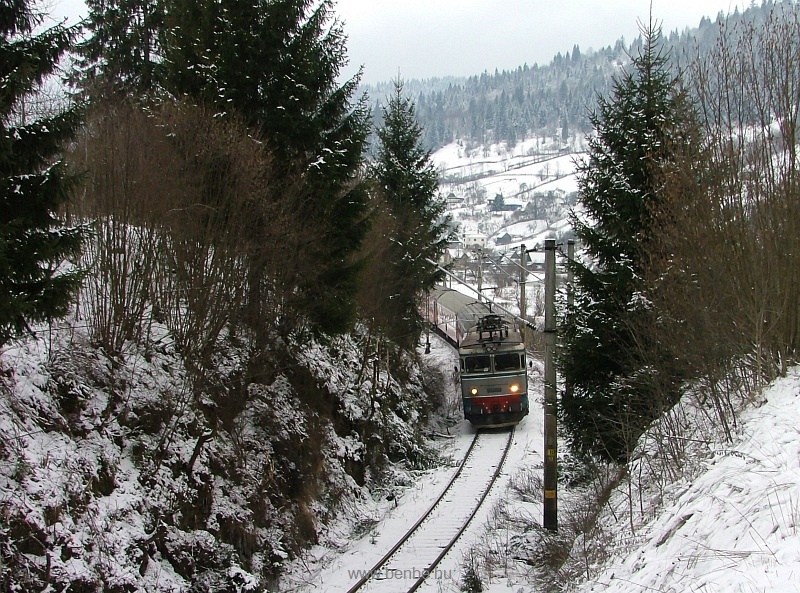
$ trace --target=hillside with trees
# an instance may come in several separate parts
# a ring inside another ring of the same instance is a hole
[[[607,46],[593,49],[582,48],[577,44],[563,56],[560,52],[547,64],[524,64],[511,71],[483,72],[467,78],[452,77],[406,81],[405,89],[417,105],[417,118],[424,131],[424,145],[434,150],[456,140],[462,141],[467,149],[502,142],[512,149],[520,141],[533,138],[569,140],[589,133],[593,130],[590,116],[599,96],[608,96],[612,89],[614,77],[630,66],[632,56],[637,56],[644,42],[642,35],[632,40],[619,39]],[[765,21],[771,11],[781,1],[767,0],[758,4],[754,3],[742,13],[736,7],[730,15],[722,11],[713,18],[705,17],[695,26],[682,30],[662,31],[664,52],[668,55],[670,72],[675,75],[698,55],[707,55],[717,44],[721,30],[745,23],[760,23]],[[362,87],[373,100],[373,117],[380,118],[379,102],[392,91],[388,82]]]
[[[406,473],[436,461],[422,436],[437,403],[436,372],[424,372],[416,348],[423,327],[415,307],[419,291],[438,277],[426,258],[439,259],[446,237],[436,193],[437,174],[419,141],[412,103],[397,90],[380,133],[387,156],[383,166],[368,163],[364,149],[373,125],[365,99],[357,95],[358,79],[338,80],[346,55],[345,37],[329,0],[268,0],[208,2],[88,1],[87,37],[61,27],[38,31],[46,13],[34,0],[14,0],[0,8],[2,100],[0,262],[3,269],[0,317],[0,446],[3,499],[0,576],[3,590],[160,591],[262,591],[275,584],[286,562],[317,542],[327,523],[349,506],[408,479]],[[71,97],[36,114],[29,107],[52,75],[69,74]],[[379,316],[388,290],[398,299],[398,315]],[[56,68],[69,50],[77,56],[68,74]]]

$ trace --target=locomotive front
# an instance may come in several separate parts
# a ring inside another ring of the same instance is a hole
[[[459,351],[462,397],[465,417],[474,425],[484,427],[499,427],[517,424],[529,411],[527,388],[526,355],[521,333],[513,323],[497,315],[490,314],[479,319],[477,325],[469,331],[460,344]]]

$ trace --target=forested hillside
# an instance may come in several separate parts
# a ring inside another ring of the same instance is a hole
[[[643,40],[640,36],[633,40],[619,39],[603,48],[588,49],[575,44],[571,52],[557,54],[549,64],[522,64],[514,70],[477,73],[469,78],[446,78],[405,81],[405,89],[417,103],[417,118],[423,128],[426,145],[434,150],[459,138],[467,148],[505,141],[510,148],[523,139],[561,137],[565,142],[577,134],[585,134],[591,131],[589,115],[596,104],[598,96],[607,96],[612,86],[612,77],[622,71],[641,48]],[[664,32],[665,50],[670,54],[672,71],[676,72],[697,56],[706,54],[713,48],[722,27],[733,28],[741,22],[762,23],[777,2],[770,0],[758,5],[754,4],[741,14],[736,7],[730,15],[722,11],[713,19],[705,17],[694,27]],[[375,105],[384,100],[391,88],[389,82],[365,87]],[[380,114],[376,108],[373,113],[379,118]],[[653,16],[657,22],[658,15],[656,11]]]

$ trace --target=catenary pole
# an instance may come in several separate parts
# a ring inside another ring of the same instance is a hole
[[[477,284],[478,300],[479,302],[483,300],[482,289],[483,262],[483,254],[482,249],[479,248],[476,250],[478,262],[477,277]]]
[[[557,505],[557,410],[555,362],[554,362],[556,339],[555,294],[556,284],[555,239],[545,239],[545,358],[544,395],[544,506],[543,525],[547,530],[558,531]]]
[[[527,277],[526,260],[526,252],[525,245],[523,244],[519,246],[520,254],[519,280],[520,296],[519,302],[520,316],[522,319],[526,319],[526,283]],[[527,345],[527,333],[525,330],[525,324],[522,325],[523,335],[523,343]]]
[[[567,311],[571,313],[574,301],[574,274],[572,265],[575,255],[575,241],[571,239],[567,242],[568,249],[567,254]],[[564,393],[566,397],[572,397],[573,382],[571,377],[565,374],[564,379]]]
[[[572,238],[567,241],[567,257],[568,261],[567,272],[567,306],[570,310],[574,301],[574,293],[573,289],[574,277],[574,273],[571,264],[574,260],[575,254],[575,242]]]

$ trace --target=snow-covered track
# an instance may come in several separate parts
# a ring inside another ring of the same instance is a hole
[[[501,471],[511,445],[514,431],[513,427],[509,429],[491,430],[482,430],[477,433],[461,464],[442,494],[386,555],[349,589],[347,593],[414,592],[423,584],[429,575],[434,575],[436,567],[461,536],[483,503]]]

